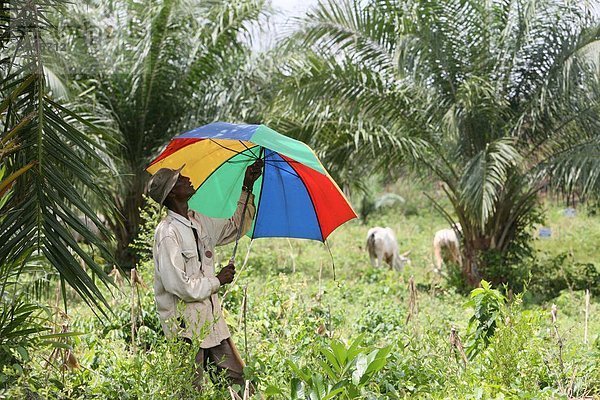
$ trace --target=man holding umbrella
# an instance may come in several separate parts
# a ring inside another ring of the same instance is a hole
[[[154,285],[157,308],[163,329],[168,338],[177,337],[190,344],[195,340],[200,340],[200,347],[195,358],[194,384],[200,391],[204,369],[210,364],[214,365],[219,373],[224,373],[229,383],[244,386],[243,363],[231,341],[229,331],[225,322],[217,293],[221,286],[232,282],[235,272],[235,265],[231,262],[215,275],[214,256],[214,246],[230,243],[239,238],[239,234],[249,230],[255,215],[254,197],[252,190],[254,183],[262,173],[263,160],[259,159],[246,169],[240,198],[235,213],[228,219],[211,218],[188,209],[188,201],[196,191],[189,178],[181,174],[181,169],[162,168],[154,174],[149,184],[149,196],[168,209],[167,216],[161,221],[156,230],[153,254],[155,269]]]

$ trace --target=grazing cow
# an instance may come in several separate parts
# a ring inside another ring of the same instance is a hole
[[[460,242],[456,232],[462,232],[461,226],[457,223],[454,229],[449,228],[440,230],[436,232],[433,241],[433,247],[435,262],[434,272],[441,273],[441,269],[444,259],[451,261],[461,266],[462,266],[462,259],[460,249]],[[446,253],[446,257],[442,257],[442,252]]]
[[[392,268],[398,271],[401,271],[405,264],[411,261],[406,257],[409,252],[399,255],[398,252],[398,247],[395,234],[391,228],[374,227],[370,229],[367,234],[367,248],[371,263],[375,267],[379,267],[383,266],[382,260],[384,261]]]

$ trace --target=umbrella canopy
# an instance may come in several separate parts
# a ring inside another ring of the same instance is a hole
[[[172,139],[165,150],[146,169],[151,174],[164,167],[178,168],[185,164],[181,174],[189,177],[197,191],[189,202],[190,208],[210,217],[227,218],[234,213],[240,194],[246,168],[258,158],[264,159],[264,170],[262,176],[255,182],[253,190],[257,210],[254,222],[248,234],[252,238],[277,237],[303,238],[323,241],[341,224],[357,216],[339,188],[327,172],[315,154],[306,144],[280,134],[264,125],[244,125],[216,122],[186,132]]]

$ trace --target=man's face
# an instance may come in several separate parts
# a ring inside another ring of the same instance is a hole
[[[193,186],[189,177],[183,175],[179,175],[178,179],[171,191],[169,195],[174,197],[179,200],[184,200],[186,201],[193,196],[196,190]]]

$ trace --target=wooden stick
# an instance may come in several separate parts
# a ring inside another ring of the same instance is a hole
[[[319,301],[320,301],[323,293],[322,286],[322,274],[323,266],[323,262],[321,259],[320,266],[318,280],[318,292],[317,296]]]
[[[561,336],[558,330],[557,323],[557,315],[558,309],[556,304],[552,304],[551,311],[551,316],[554,330],[557,341],[559,351],[558,359],[562,374],[564,372],[563,351],[564,344]],[[562,386],[559,381],[559,386],[563,387]]]
[[[242,400],[242,398],[233,390],[231,386],[228,387],[231,397],[232,400]]]
[[[467,357],[465,353],[464,348],[461,341],[456,328],[455,327],[451,327],[451,331],[449,339],[450,345],[451,343],[451,348],[456,355],[457,351],[460,355],[462,359],[465,368],[466,368],[468,361]]]
[[[590,292],[589,287],[587,290],[586,288],[585,303],[585,314],[584,335],[584,344],[588,345],[588,327],[589,319],[590,299]]]
[[[241,367],[245,367],[245,363],[241,357],[241,356],[238,349],[237,348],[231,337],[230,337],[226,339],[228,342],[232,350],[232,352],[237,361],[243,366]]]
[[[243,321],[244,315],[242,311],[239,316],[238,323],[238,330],[242,328],[242,323],[243,325],[244,319]],[[244,310],[246,300],[246,296],[244,296],[242,300],[242,304],[241,306],[243,312],[243,308]]]
[[[134,355],[136,354],[135,332],[135,291],[137,283],[136,280],[136,270],[134,267],[131,271],[131,348]]]
[[[249,400],[250,398],[250,382],[251,381],[247,380],[245,382],[245,387],[243,396],[243,400]]]
[[[244,339],[244,345],[245,355],[246,359],[249,359],[248,353],[247,334],[247,286],[248,285],[244,286],[244,290],[243,311],[242,309],[243,317]]]
[[[417,292],[414,281],[414,277],[412,275],[409,279],[408,287],[409,291],[409,299],[408,314],[405,323],[407,323],[417,315],[418,311],[417,296]]]

